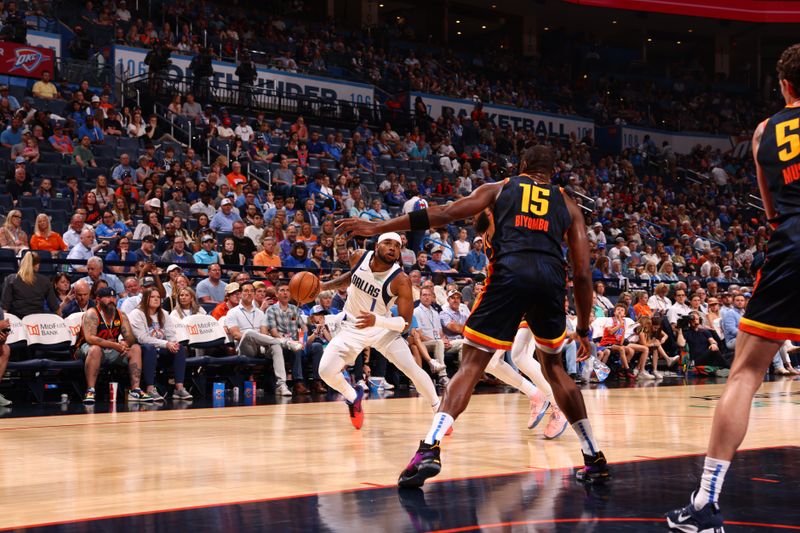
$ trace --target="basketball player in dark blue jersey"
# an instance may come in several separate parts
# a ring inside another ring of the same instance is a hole
[[[730,462],[746,434],[752,400],[773,358],[785,340],[800,341],[800,316],[797,305],[800,295],[800,43],[785,49],[778,62],[777,70],[780,87],[786,106],[772,117],[759,124],[753,136],[752,148],[756,163],[758,184],[766,213],[773,230],[768,245],[765,261],[757,276],[753,295],[740,322],[736,341],[734,361],[725,388],[716,408],[700,486],[691,496],[689,506],[667,513],[667,521],[672,530],[691,532],[723,532],[723,520],[717,503]]]
[[[466,408],[475,387],[496,350],[511,348],[520,321],[527,321],[537,343],[537,353],[545,377],[552,386],[556,401],[575,430],[581,442],[585,466],[576,473],[579,481],[597,484],[610,478],[606,461],[594,440],[581,393],[561,364],[561,353],[566,337],[566,320],[564,306],[567,273],[562,248],[565,235],[569,247],[578,319],[577,334],[581,354],[589,352],[588,328],[593,296],[590,273],[588,240],[583,216],[577,204],[558,187],[550,183],[554,165],[552,149],[537,145],[524,153],[520,165],[520,175],[480,187],[467,197],[446,206],[437,206],[413,212],[391,220],[378,222],[348,219],[339,222],[338,231],[347,235],[373,235],[388,231],[423,230],[481,214],[488,208],[491,228],[487,242],[490,259],[485,289],[476,302],[464,328],[465,343],[460,367],[450,383],[441,406],[428,433],[411,462],[401,474],[398,484],[405,487],[420,487],[425,480],[438,474],[441,468],[440,441],[457,417]]]

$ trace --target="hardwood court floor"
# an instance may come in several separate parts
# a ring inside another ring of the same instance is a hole
[[[0,529],[188,507],[230,503],[351,489],[393,485],[430,424],[431,412],[421,398],[371,400],[365,403],[366,421],[361,432],[351,428],[343,402],[314,403],[179,411],[118,413],[0,420]],[[583,390],[596,437],[611,462],[639,461],[700,453],[705,449],[712,413],[721,384],[621,389],[600,388]],[[496,475],[578,466],[582,460],[577,440],[570,429],[557,441],[544,441],[541,428],[527,431],[528,403],[522,394],[477,394],[443,445],[443,471],[437,480]],[[787,380],[763,384],[752,410],[750,430],[742,448],[790,446],[800,442],[800,382]]]

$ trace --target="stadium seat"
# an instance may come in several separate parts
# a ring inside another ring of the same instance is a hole
[[[182,322],[186,329],[187,337],[187,344],[190,348],[201,349],[206,349],[221,346],[227,344],[227,336],[222,324],[210,315],[193,315],[183,319]]]
[[[0,275],[5,275],[9,274],[16,273],[18,269],[17,259],[14,251],[10,249],[0,248]]]
[[[27,345],[27,339],[24,326],[22,322],[16,315],[9,313],[5,313],[5,319],[9,320],[11,331],[5,343],[12,349],[24,347]]]
[[[22,320],[29,354],[33,354],[38,351],[45,351],[49,355],[68,352],[73,342],[70,329],[62,318],[55,314],[43,313],[38,313],[26,316]]]
[[[83,311],[78,313],[74,313],[65,318],[64,321],[67,326],[68,327],[71,339],[71,345],[74,346],[77,341],[77,338],[80,333],[82,327]]]

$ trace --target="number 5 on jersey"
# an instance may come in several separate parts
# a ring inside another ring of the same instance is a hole
[[[779,149],[778,154],[780,161],[785,162],[789,161],[800,155],[800,137],[798,130],[800,130],[800,118],[793,119],[776,124],[776,143]]]
[[[521,210],[523,213],[541,216],[547,214],[549,207],[549,203],[550,189],[540,187],[527,183],[518,183],[522,190],[522,195]]]

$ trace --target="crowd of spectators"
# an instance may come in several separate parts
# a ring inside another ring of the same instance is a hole
[[[113,43],[150,48],[153,44],[183,54],[196,55],[211,52],[214,57],[232,61],[248,55],[257,63],[292,72],[304,72],[356,79],[376,85],[392,95],[416,91],[558,113],[588,116],[601,124],[624,123],[671,130],[734,134],[749,130],[765,113],[768,104],[747,91],[729,91],[695,61],[681,60],[663,66],[664,75],[614,76],[614,48],[605,49],[576,36],[553,37],[559,45],[547,47],[547,53],[534,57],[525,57],[504,46],[486,47],[480,50],[437,47],[427,42],[423,52],[417,53],[413,33],[400,16],[371,31],[345,29],[335,23],[314,18],[302,1],[290,4],[282,12],[254,13],[249,9],[208,2],[171,2],[163,6],[163,14],[137,12],[123,0],[98,3],[89,1],[76,5],[78,15],[73,25],[76,35],[70,48],[73,56],[85,59],[92,55],[102,64],[109,62],[108,42],[87,42],[86,28],[106,27],[113,31]]]
[[[109,87],[94,91],[85,82],[78,87],[57,86],[46,75],[33,86],[33,97],[13,104],[4,96],[6,128],[0,135],[8,182],[2,187],[8,196],[0,246],[30,263],[31,272],[40,269],[40,254],[69,259],[71,264],[52,278],[7,276],[2,295],[2,309],[19,317],[44,310],[66,316],[96,308],[102,298],[115,298],[125,316],[139,309],[147,327],[170,331],[153,306],[158,295],[163,309],[178,321],[187,314],[207,312],[220,320],[246,301],[264,315],[254,334],[275,338],[282,349],[275,359],[276,392],[286,395],[324,391],[314,367],[326,336],[320,319],[302,318],[341,310],[346,293],[326,294],[301,309],[290,304],[284,284],[292,269],[313,270],[326,277],[348,269],[350,253],[365,244],[335,235],[334,220],[344,216],[384,219],[428,204],[450,202],[512,172],[522,150],[536,143],[550,143],[557,156],[554,180],[585,200],[594,279],[621,297],[628,319],[650,318],[670,342],[654,352],[671,363],[680,347],[694,342],[693,359],[705,361],[689,328],[677,328],[679,318],[691,310],[726,351],[735,327],[709,300],[716,297],[726,308],[749,295],[754,269],[763,259],[769,230],[762,214],[747,207],[749,195],[757,192],[752,161],[698,146],[690,155],[676,156],[668,145],[657,147],[647,137],[639,148],[616,155],[598,154],[591,137],[542,138],[532,132],[494,127],[478,104],[470,116],[419,120],[407,131],[396,132],[391,123],[372,125],[365,121],[346,131],[306,124],[302,116],[235,115],[231,110],[204,105],[190,94],[174,96],[168,112],[194,122],[201,137],[230,154],[206,162],[194,148],[181,144],[138,108],[119,108]],[[409,271],[419,307],[419,332],[409,338],[415,356],[446,384],[445,354],[458,358],[460,330],[486,273],[488,263],[483,240],[468,223],[408,235],[402,251],[403,266]],[[167,333],[162,344],[133,331],[137,340],[155,348],[141,350],[146,371],[139,401],[161,397],[148,376],[156,353],[178,355]],[[638,375],[648,376],[644,363],[649,340],[638,346],[616,350],[624,376],[631,377],[630,358],[640,352]],[[272,189],[249,172],[260,165],[272,168]],[[286,355],[291,360],[292,378],[278,372]],[[609,301],[595,316],[612,318],[614,304]],[[359,380],[372,370],[361,361],[354,374]],[[102,352],[86,350],[88,381],[90,365]],[[678,176],[679,165],[695,171],[691,180]],[[44,100],[49,111],[34,108]],[[179,367],[185,355],[172,357]],[[711,360],[723,367],[724,357]]]

